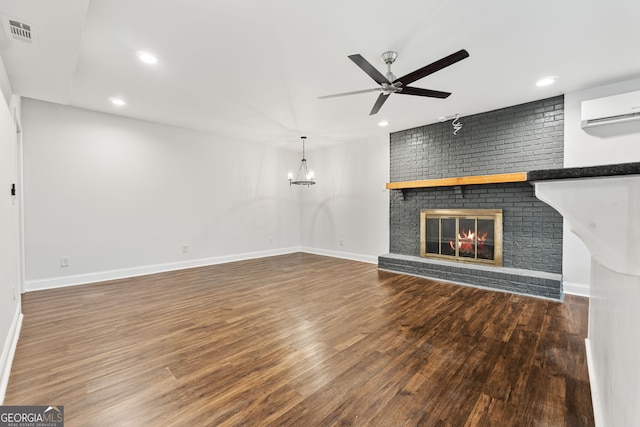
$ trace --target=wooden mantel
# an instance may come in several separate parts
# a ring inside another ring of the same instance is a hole
[[[392,190],[399,190],[419,188],[456,186],[466,185],[489,184],[500,183],[523,182],[527,181],[527,172],[486,175],[458,177],[435,179],[398,182],[391,182],[386,184],[386,188]]]
[[[533,182],[549,180],[557,180],[591,178],[631,175],[640,175],[640,162],[584,167],[538,170],[525,172],[459,177],[386,183],[386,188],[392,190],[400,190],[420,188],[455,186],[486,184],[518,182]]]

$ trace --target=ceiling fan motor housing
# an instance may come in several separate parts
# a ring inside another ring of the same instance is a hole
[[[394,51],[385,51],[381,56],[381,58],[384,63],[389,65],[393,63],[396,59],[398,54]]]

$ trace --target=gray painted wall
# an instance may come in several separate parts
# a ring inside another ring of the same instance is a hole
[[[460,118],[463,128],[453,136],[451,121],[429,125],[390,134],[390,177],[392,182],[476,175],[494,174],[526,171],[540,169],[561,168],[563,164],[564,96],[556,97]]]

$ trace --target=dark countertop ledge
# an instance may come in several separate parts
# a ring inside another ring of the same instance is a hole
[[[531,182],[534,181],[572,179],[606,177],[629,175],[640,175],[640,162],[635,162],[631,163],[627,163],[606,165],[585,167],[581,167],[541,170],[536,170],[527,172],[527,181]]]

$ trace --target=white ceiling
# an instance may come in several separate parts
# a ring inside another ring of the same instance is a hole
[[[0,0],[0,14],[34,25],[37,30],[37,42],[30,45],[0,35],[0,50],[14,93],[31,98],[214,133],[225,137],[299,149],[299,135],[308,135],[311,148],[437,122],[438,117],[455,114],[468,115],[640,76],[637,27],[640,20],[640,0],[453,1],[449,0],[344,0],[340,1],[260,0]],[[392,70],[399,77],[463,48],[469,52],[471,57],[415,82],[412,86],[453,92],[447,100],[393,94],[377,115],[368,116],[378,93],[321,100],[317,96],[377,87],[375,82],[346,57],[357,52],[384,73],[385,66],[378,57],[386,49],[400,53]],[[153,67],[139,61],[135,52],[142,50],[154,53],[160,61]],[[546,74],[560,77],[555,85],[539,89],[534,83]],[[122,107],[113,106],[108,98],[120,96],[128,103]],[[376,126],[383,118],[392,124],[386,128]]]

